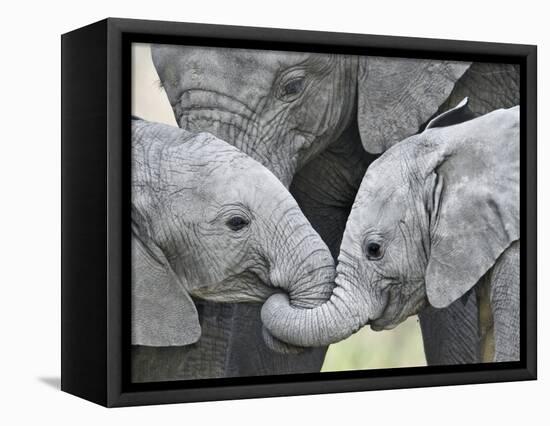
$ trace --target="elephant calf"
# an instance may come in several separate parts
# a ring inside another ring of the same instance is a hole
[[[195,343],[201,335],[198,312],[190,296],[218,302],[262,302],[277,289],[282,289],[303,302],[301,307],[312,307],[325,301],[331,294],[335,274],[334,261],[328,248],[311,226],[288,191],[276,177],[263,166],[230,145],[207,133],[194,134],[179,128],[132,119],[132,344],[148,346],[183,346]],[[211,361],[223,366],[224,359],[216,359],[216,347],[212,347]],[[188,378],[203,374],[198,366],[195,372],[189,367]],[[210,374],[222,376],[223,372],[210,369]]]
[[[391,148],[372,164],[365,175],[347,223],[338,260],[336,286],[329,302],[312,309],[298,309],[292,306],[298,301],[280,294],[272,295],[263,306],[262,318],[267,329],[276,337],[286,342],[304,346],[324,345],[344,339],[367,323],[375,330],[390,329],[430,305],[435,308],[446,308],[474,288],[478,299],[479,329],[482,341],[480,359],[484,361],[514,361],[519,359],[519,107],[498,110],[471,120],[466,99],[455,108],[433,119],[422,133],[408,138]]]

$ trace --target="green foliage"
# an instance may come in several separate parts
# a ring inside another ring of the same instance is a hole
[[[368,326],[363,328],[347,339],[330,346],[326,356],[322,371],[338,371],[420,366],[426,365],[420,329],[416,315],[392,330],[377,332],[371,330]]]

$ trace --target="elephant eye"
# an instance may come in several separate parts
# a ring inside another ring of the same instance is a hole
[[[303,91],[305,84],[305,77],[297,77],[287,82],[282,86],[279,97],[284,101],[289,101],[293,100]]]
[[[248,225],[249,221],[245,218],[241,216],[233,216],[227,220],[226,224],[230,229],[234,231],[238,231],[242,229]]]
[[[381,258],[382,256],[382,250],[380,244],[376,242],[368,242],[366,246],[366,250],[367,258],[370,260],[377,260]]]

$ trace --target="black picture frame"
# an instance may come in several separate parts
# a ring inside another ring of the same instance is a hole
[[[447,40],[196,24],[110,18],[62,35],[62,373],[61,386],[64,391],[108,407],[199,401],[450,385],[537,379],[536,336],[537,235],[536,231],[537,51],[536,46]],[[279,50],[309,51],[508,63],[516,63],[520,65],[521,185],[521,362],[438,366],[309,374],[145,383],[129,383],[129,268],[129,217],[130,44],[134,42],[146,42]]]

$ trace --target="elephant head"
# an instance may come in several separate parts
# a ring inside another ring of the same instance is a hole
[[[471,120],[465,99],[458,107],[432,120],[424,131],[395,145],[372,164],[365,175],[347,223],[338,260],[336,286],[329,302],[312,309],[298,309],[289,305],[288,297],[278,294],[270,297],[262,308],[262,318],[267,329],[277,338],[296,345],[317,346],[335,342],[345,338],[367,323],[375,330],[392,328],[429,304],[436,308],[445,308],[470,290],[493,265],[497,259],[519,236],[519,107],[499,110]]]
[[[303,307],[318,305],[329,296],[334,280],[334,261],[327,247],[303,215],[294,199],[277,178],[263,166],[233,147],[207,133],[194,134],[178,128],[134,119],[132,123],[132,256],[133,266],[132,289],[132,343],[136,345],[157,346],[178,346],[191,344],[199,339],[201,332],[196,309],[191,296],[213,301],[230,302],[261,302],[280,288],[302,302]]]
[[[296,173],[311,159],[331,145],[350,125],[355,124],[359,132],[363,145],[368,152],[380,153],[396,142],[415,133],[435,113],[451,92],[455,83],[469,67],[470,63],[379,57],[198,47],[170,45],[153,45],[152,50],[153,61],[174,112],[179,126],[192,131],[207,131],[235,146],[266,166],[288,187]]]

